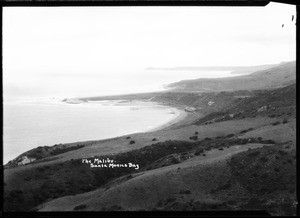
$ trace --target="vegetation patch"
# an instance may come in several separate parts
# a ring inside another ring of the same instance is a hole
[[[195,155],[200,155],[205,156],[204,150],[219,149],[238,144],[248,143],[249,139],[229,138],[212,138],[204,140],[192,142],[184,141],[170,141],[160,142],[138,149],[123,153],[113,155],[97,156],[93,158],[87,158],[92,161],[97,157],[99,160],[108,158],[119,164],[130,163],[135,163],[139,164],[139,169],[129,168],[104,168],[98,167],[92,168],[87,164],[83,164],[81,159],[68,161],[60,163],[37,167],[35,167],[23,173],[18,179],[23,180],[24,186],[23,193],[17,195],[11,192],[17,188],[13,186],[5,186],[5,209],[9,211],[27,211],[44,202],[47,200],[70,195],[78,194],[96,189],[104,185],[110,181],[119,177],[142,171],[158,168],[179,163]],[[250,138],[252,142],[258,142],[257,138]],[[19,199],[26,199],[25,203]],[[262,140],[261,143],[267,142]]]
[[[240,206],[240,209],[249,210],[265,210],[276,215],[295,215],[296,211],[294,202],[296,201],[296,165],[294,161],[292,161],[293,153],[284,150],[284,145],[276,145],[274,146],[268,146],[254,149],[234,155],[228,162],[235,180],[248,192],[248,196],[252,196],[244,201]],[[288,163],[289,160],[292,164],[281,164],[284,162]]]

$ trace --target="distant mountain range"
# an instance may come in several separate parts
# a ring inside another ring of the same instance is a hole
[[[222,78],[204,78],[192,80],[185,80],[169,84],[166,87],[176,91],[201,92],[209,92],[228,91],[247,90],[268,89],[277,88],[289,85],[295,83],[296,77],[296,61],[286,62],[274,66],[270,65],[262,65],[268,69],[266,69],[255,71],[251,74],[232,77]],[[226,68],[219,67],[211,68],[209,67],[205,69],[223,70]],[[244,67],[244,72],[251,69],[246,67]],[[257,70],[258,65],[252,69],[256,68]],[[194,68],[195,70],[201,68]]]

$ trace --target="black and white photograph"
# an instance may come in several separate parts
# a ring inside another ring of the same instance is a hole
[[[44,212],[141,212],[145,213],[182,211],[188,212],[252,212],[259,211],[272,216],[297,216],[296,171],[296,5],[276,2],[270,2],[264,6],[111,6],[86,6],[34,7],[18,6],[2,8],[2,67],[3,147],[2,167],[3,173],[3,212],[33,212],[37,214]]]

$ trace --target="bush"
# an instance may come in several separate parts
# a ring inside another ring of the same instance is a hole
[[[198,132],[195,132],[195,135],[198,135]]]
[[[189,190],[182,190],[178,193],[181,194],[191,194],[191,191]]]
[[[261,157],[260,160],[263,162],[267,162],[269,160],[265,157]]]
[[[198,156],[199,155],[204,152],[204,149],[202,148],[198,148],[195,152],[194,154]]]
[[[281,123],[279,121],[275,121],[277,122],[272,123],[273,126],[278,125]]]
[[[194,140],[197,140],[198,138],[198,136],[193,136],[188,139]]]
[[[37,170],[39,172],[44,172],[46,170],[42,167],[38,167]]]
[[[282,150],[279,150],[278,153],[282,155],[286,155],[288,153]]]
[[[226,137],[230,138],[234,136],[234,134],[228,134]]]
[[[29,176],[28,176],[23,179],[26,181],[30,181],[32,178]]]
[[[263,143],[270,144],[275,144],[275,141],[273,140],[266,140],[262,142],[265,142]]]
[[[155,138],[153,138],[152,141],[157,141],[157,139]]]
[[[172,164],[176,164],[180,163],[180,162],[177,158],[173,157],[172,156],[171,162]]]
[[[136,141],[132,140],[128,143],[130,144],[134,144],[135,142]]]
[[[218,150],[225,150],[223,148],[219,148]]]
[[[82,205],[75,206],[74,209],[75,210],[79,210],[84,209],[88,206],[84,204],[80,204]]]
[[[260,151],[256,151],[249,153],[248,156],[256,156],[260,154]]]
[[[288,122],[287,118],[286,120],[285,118],[282,123],[284,124]]]
[[[126,139],[130,139],[132,137],[129,136],[127,137],[126,138]]]
[[[241,139],[240,144],[247,144],[248,143],[248,139],[244,138],[246,139]]]

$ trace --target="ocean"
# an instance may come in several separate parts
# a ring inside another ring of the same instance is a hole
[[[65,143],[81,141],[96,140],[114,137],[132,133],[148,131],[164,124],[175,118],[178,114],[168,107],[150,103],[146,105],[137,102],[132,105],[120,105],[93,103],[72,104],[56,101],[51,101],[47,102],[39,102],[5,103],[4,108],[4,164],[27,150],[40,146],[48,146],[60,143]]]
[[[21,80],[13,86],[4,78],[3,108],[4,114],[3,139],[4,164],[26,151],[39,146],[49,146],[60,143],[67,143],[72,142],[104,139],[132,133],[149,131],[165,124],[177,117],[179,112],[174,109],[153,103],[148,103],[134,102],[133,105],[123,104],[109,104],[101,102],[74,104],[70,104],[60,101],[64,98],[75,97],[98,96],[156,91],[163,90],[165,84],[185,79],[193,79],[203,77],[219,77],[232,76],[229,71],[212,72],[208,73],[172,71],[144,71],[143,76],[133,73],[117,79],[112,74],[112,77],[103,79],[88,78],[78,80],[61,77],[59,83],[56,78],[47,77],[47,83],[43,83],[43,79],[36,78],[36,83],[28,87],[25,80],[24,85]]]

